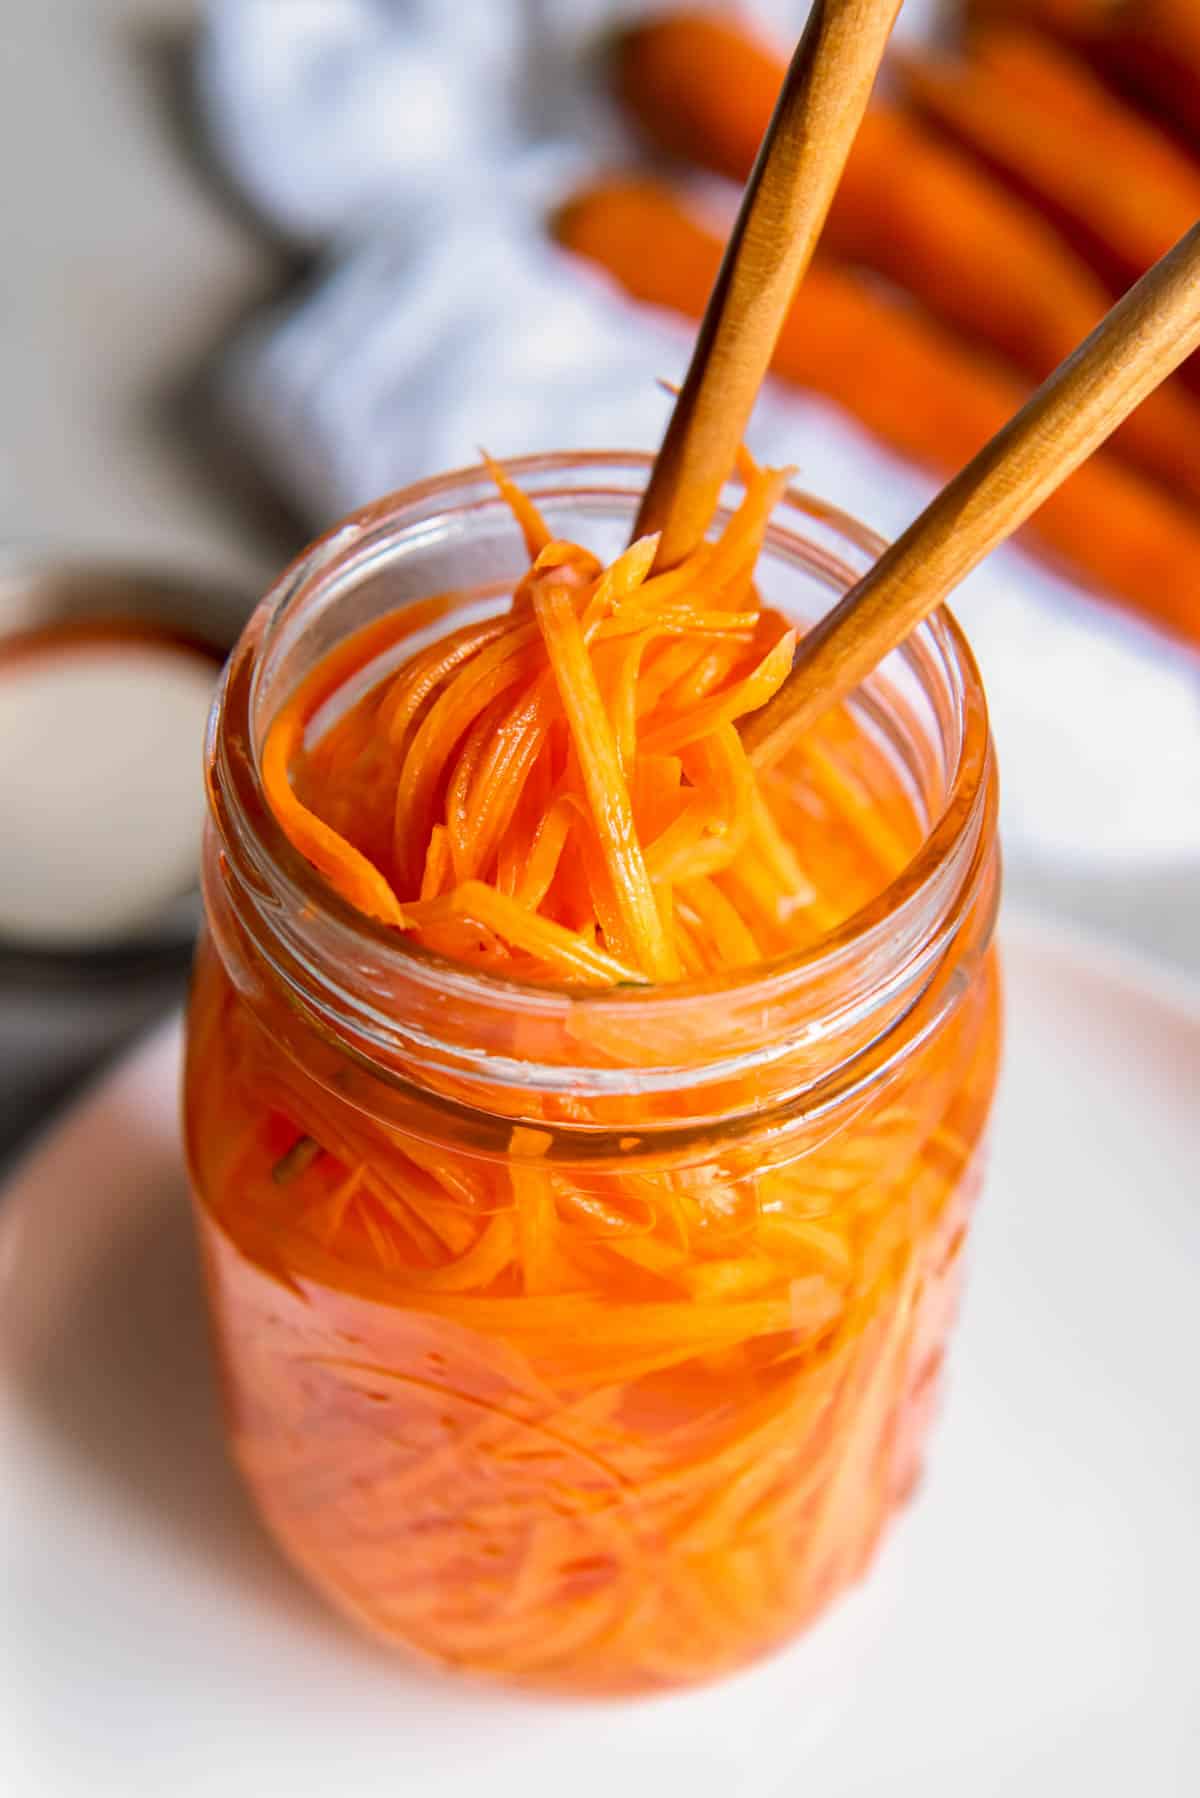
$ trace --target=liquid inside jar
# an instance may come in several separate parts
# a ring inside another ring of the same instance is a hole
[[[236,1458],[271,1529],[310,1579],[370,1630],[443,1663],[579,1691],[636,1691],[713,1678],[783,1642],[864,1570],[890,1514],[915,1483],[951,1319],[998,1054],[997,980],[988,951],[995,870],[964,901],[954,944],[907,998],[858,1015],[831,1085],[802,1030],[776,1046],[769,1081],[748,1053],[686,1091],[661,1075],[664,1025],[571,1022],[606,1079],[509,1079],[523,1052],[522,1002],[514,995],[510,1057],[435,1072],[409,1045],[382,1068],[347,1048],[232,920],[210,843],[210,935],[198,957],[189,1036],[187,1132]],[[866,703],[834,708],[777,767],[747,777],[730,697],[771,659],[789,665],[788,622],[759,606],[752,581],[766,507],[725,588],[711,582],[675,632],[653,631],[635,598],[594,607],[602,570],[544,534],[529,545],[560,598],[483,620],[458,598],[387,614],[327,656],[267,734],[263,778],[282,829],[352,906],[415,941],[418,953],[529,989],[696,988],[746,976],[819,949],[893,887],[934,823],[906,758]],[[593,679],[624,798],[596,790],[594,729],[577,695]],[[512,769],[531,731],[542,731],[514,797]],[[631,840],[633,874],[605,853]]]

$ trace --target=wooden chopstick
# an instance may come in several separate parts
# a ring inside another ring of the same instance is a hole
[[[765,707],[744,722],[742,737],[758,766],[771,764],[831,705],[851,691],[993,549],[1014,532],[1058,485],[1200,344],[1200,226],[1199,222],[1126,293],[1078,348],[1049,376],[1015,415],[940,492],[870,570],[801,640],[789,678]]]
[[[662,569],[680,562],[704,537],[729,474],[791,300],[809,263],[867,102],[901,0],[815,0],[753,170],[696,341],[693,355],[640,507],[634,535],[661,532],[655,566]]]

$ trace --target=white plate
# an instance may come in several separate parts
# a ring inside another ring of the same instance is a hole
[[[256,1526],[222,1456],[175,1134],[176,1029],[152,1039],[101,1086],[18,1173],[0,1209],[0,1789],[7,1798],[219,1794],[221,1798],[368,1798],[374,1794],[610,1798],[620,1780],[635,1797],[664,1789],[694,1798],[783,1798],[784,1794],[1063,1795],[1196,1792],[1200,1775],[1200,1112],[1200,1008],[1127,969],[1024,926],[1008,933],[1009,1056],[951,1391],[928,1479],[868,1582],[790,1652],[718,1689],[632,1704],[540,1702],[423,1673],[361,1644],[300,1587]]]

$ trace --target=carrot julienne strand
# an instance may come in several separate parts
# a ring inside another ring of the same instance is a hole
[[[667,573],[652,574],[656,539],[636,541],[605,568],[584,548],[557,539],[537,508],[489,457],[486,466],[522,532],[530,562],[507,615],[460,628],[428,644],[365,692],[314,746],[306,741],[308,723],[339,689],[368,677],[372,661],[402,637],[403,623],[384,621],[326,662],[280,713],[268,733],[262,776],[269,801],[291,840],[352,905],[440,950],[448,944],[536,980],[677,979],[681,974],[728,965],[718,942],[698,950],[696,906],[676,906],[675,884],[719,872],[746,838],[757,789],[746,767],[730,780],[732,725],[777,689],[789,667],[796,633],[760,603],[750,582],[765,528],[791,471],[762,469],[744,451],[738,463],[745,492],[719,536]],[[725,943],[736,964],[757,940],[750,918],[733,928],[734,890],[706,896],[707,918],[726,917]],[[776,895],[779,917],[808,905],[795,865],[778,859],[771,866],[793,878],[793,893]],[[386,782],[394,783],[390,852],[383,843],[382,808]],[[507,910],[509,898],[551,927],[533,930]],[[691,758],[668,789],[661,771],[683,751]],[[724,810],[693,769],[720,775]]]

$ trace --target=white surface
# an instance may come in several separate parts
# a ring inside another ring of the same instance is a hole
[[[930,1798],[1194,1793],[1200,1754],[1200,1544],[1197,1539],[1200,1222],[1200,1011],[1041,935],[1015,929],[1008,942],[1009,1041],[991,1177],[978,1222],[966,1311],[930,1475],[869,1582],[791,1652],[718,1689],[639,1704],[550,1705],[411,1670],[360,1644],[304,1593],[261,1535],[222,1460],[175,1135],[176,1032],[157,1036],[91,1096],[0,1196],[0,1788],[8,1798],[243,1798],[432,1793],[444,1798],[680,1792],[691,1798],[795,1798],[799,1793]]]
[[[156,921],[166,905],[193,885],[206,796],[198,772],[214,684],[214,666],[205,658],[172,647],[125,643],[51,650],[19,659],[0,680],[0,936],[12,941],[93,945],[128,938]]]
[[[598,276],[547,243],[547,210],[569,188],[633,154],[605,100],[595,43],[624,16],[655,10],[664,0],[361,0],[210,0],[199,89],[233,177],[277,229],[323,247],[334,265],[297,299],[255,323],[232,350],[225,383],[233,426],[316,525],[409,480],[475,460],[481,442],[498,456],[555,448],[658,446],[668,407],[655,378],[682,376],[693,327],[627,303]],[[1130,869],[1200,871],[1200,659],[1076,591],[1020,552],[1005,549],[974,573],[954,600],[983,668],[1001,754],[1003,826],[1009,857],[1047,874],[1083,868],[1113,879]],[[800,483],[894,537],[934,490],[932,481],[885,453],[835,408],[779,385],[761,401],[749,440],[764,459],[798,465]],[[801,27],[808,0],[759,0],[749,7],[787,44]],[[908,0],[896,29],[901,37],[927,33],[934,0]]]

